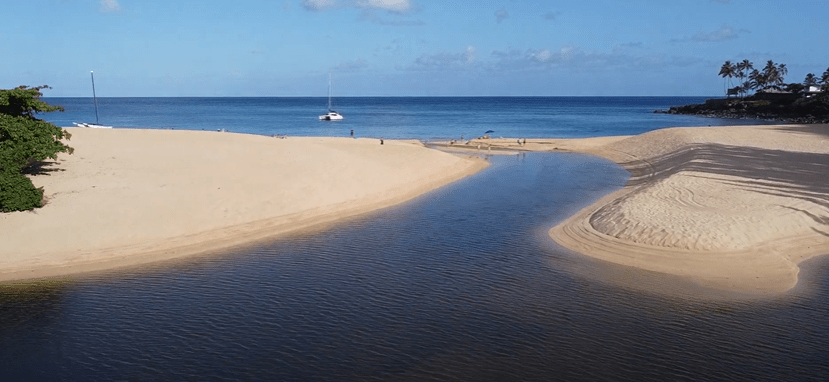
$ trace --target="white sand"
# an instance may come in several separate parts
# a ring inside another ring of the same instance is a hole
[[[632,179],[625,188],[602,199],[551,230],[550,235],[562,245],[582,253],[616,263],[687,277],[709,287],[756,294],[778,293],[792,288],[797,283],[798,263],[813,256],[829,253],[829,126],[745,126],[665,129],[618,141],[586,151],[607,157],[620,163],[632,173]]]
[[[0,248],[0,281],[61,275],[138,264],[194,254],[263,239],[397,204],[478,171],[486,166],[486,161],[428,149],[415,141],[385,141],[384,146],[376,139],[290,137],[286,139],[228,133],[187,131],[67,128],[73,136],[69,144],[76,149],[73,155],[60,154],[58,162],[46,168],[53,171],[31,177],[36,186],[44,188],[48,204],[34,211],[0,214],[0,230],[3,244]]]

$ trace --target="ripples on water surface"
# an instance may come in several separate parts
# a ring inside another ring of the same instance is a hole
[[[689,284],[565,253],[549,240],[545,232],[556,222],[626,182],[626,173],[611,163],[592,157],[570,154],[493,157],[495,165],[479,174],[404,205],[356,218],[326,230],[207,256],[80,278],[29,289],[5,289],[0,305],[0,380],[557,380],[819,380],[829,375],[826,272],[813,272],[805,278],[809,290],[763,300],[697,298],[693,294],[653,293],[638,282],[692,288]]]

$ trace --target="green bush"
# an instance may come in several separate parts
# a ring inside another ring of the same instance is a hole
[[[42,188],[35,188],[30,179],[24,175],[20,174],[6,174],[0,173],[0,209],[4,212],[29,210],[41,206],[41,202],[43,197],[43,192]]]
[[[32,87],[21,86],[14,89],[6,90],[0,89],[0,212],[30,210],[41,206],[43,190],[35,188],[30,179],[23,174],[26,169],[48,158],[57,159],[57,153],[64,152],[71,154],[74,150],[60,141],[64,138],[68,140],[71,136],[68,132],[50,123],[35,118],[36,113],[63,110],[59,107],[49,105],[38,98],[42,96],[40,90],[47,86]]]

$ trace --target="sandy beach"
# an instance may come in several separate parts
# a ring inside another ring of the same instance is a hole
[[[811,257],[829,253],[829,131],[828,125],[780,125],[673,128],[632,136],[567,139],[474,139],[468,143],[436,144],[440,150],[461,153],[456,155],[423,147],[419,142],[340,138],[276,138],[251,135],[195,131],[70,129],[75,155],[62,155],[32,179],[36,186],[45,188],[48,204],[39,210],[0,215],[0,232],[4,232],[4,244],[0,251],[0,280],[46,277],[131,265],[195,254],[268,238],[400,203],[480,170],[487,162],[462,153],[472,151],[496,154],[523,151],[579,152],[605,157],[621,165],[632,174],[628,184],[549,230],[553,240],[573,251],[618,264],[690,278],[703,286],[743,293],[762,294],[785,292],[797,283],[798,263]]]
[[[751,294],[781,293],[797,284],[798,263],[813,256],[829,254],[829,125],[776,125],[676,128],[659,130],[635,136],[579,139],[527,139],[526,144],[515,138],[476,139],[467,144],[445,144],[455,149],[507,153],[518,151],[552,151],[589,153],[615,161],[631,173],[631,178],[624,188],[603,198],[550,230],[549,235],[561,245],[576,252],[615,263],[689,278],[706,287]]]
[[[44,187],[47,205],[35,211],[0,214],[0,230],[3,234],[3,244],[0,248],[0,281],[57,276],[133,265],[191,255],[270,238],[289,232],[317,226],[400,203],[474,173],[487,166],[487,161],[465,155],[454,155],[426,148],[417,141],[384,141],[383,145],[376,139],[289,137],[284,139],[252,135],[197,131],[66,128],[73,135],[69,145],[76,149],[73,155],[60,154],[57,161],[47,163],[42,174],[31,176],[36,187]]]

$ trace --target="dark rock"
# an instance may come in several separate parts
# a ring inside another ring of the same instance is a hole
[[[809,98],[795,96],[787,94],[761,93],[742,99],[709,99],[703,104],[695,104],[680,106],[672,106],[666,111],[657,110],[653,113],[695,115],[718,118],[749,119],[758,119],[809,124],[820,123],[829,123],[829,94],[825,93]]]

